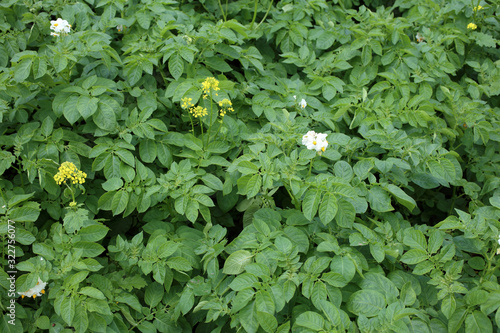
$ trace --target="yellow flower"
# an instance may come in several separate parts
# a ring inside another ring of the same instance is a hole
[[[476,12],[482,9],[483,8],[480,4],[479,6],[475,6],[473,9],[474,12]]]
[[[468,29],[474,30],[477,29],[477,25],[473,23],[469,23],[467,26],[467,30]]]
[[[192,98],[188,98],[186,97],[181,99],[182,105],[181,103],[181,108],[186,109],[190,108],[191,107],[195,105],[192,102],[191,104]]]
[[[203,97],[204,98],[206,98],[208,94],[212,91],[217,91],[221,89],[218,87],[219,81],[213,77],[207,77],[203,83],[202,81]],[[217,92],[215,95],[217,96]]]
[[[200,106],[196,106],[198,107],[191,107],[189,110],[190,113],[196,118],[204,116],[208,114],[207,109]]]
[[[54,177],[54,179],[58,185],[60,185],[67,180],[70,180],[74,184],[83,184],[87,175],[83,172],[78,169],[72,162],[63,162],[59,168],[58,173]]]
[[[221,117],[224,117],[227,112],[227,111],[232,112],[234,112],[234,110],[232,107],[232,102],[228,99],[224,99],[220,101],[219,102],[220,112]]]

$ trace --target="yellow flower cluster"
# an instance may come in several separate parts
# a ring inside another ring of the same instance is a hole
[[[479,6],[475,6],[473,9],[474,12],[476,12],[482,9],[483,8],[480,4]]]
[[[71,180],[73,184],[83,184],[87,175],[83,172],[78,169],[72,162],[63,162],[59,168],[58,173],[54,177],[54,179],[58,185],[60,185],[67,180]]]
[[[202,117],[208,114],[207,109],[200,106],[196,106],[198,107],[191,107],[189,110],[189,111],[195,118]]]
[[[219,102],[220,112],[220,116],[223,117],[224,117],[227,112],[227,111],[232,112],[234,112],[234,110],[232,106],[232,102],[228,99],[224,99],[220,101]]]
[[[192,98],[191,98],[186,97],[181,99],[182,105],[181,103],[181,108],[186,109],[190,108],[191,107],[195,105],[191,102],[192,100]]]
[[[473,23],[469,23],[467,26],[467,30],[468,29],[474,30],[477,29],[477,25]]]
[[[218,87],[219,83],[219,81],[213,77],[207,77],[203,83],[202,81],[203,97],[204,98],[206,98],[211,91],[217,91],[221,89]],[[217,97],[217,92],[216,95]]]

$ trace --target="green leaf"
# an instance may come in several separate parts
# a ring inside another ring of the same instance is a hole
[[[262,312],[257,310],[257,319],[259,324],[265,332],[270,333],[276,333],[276,330],[278,326],[278,324],[277,320],[274,315],[272,315],[266,312]]]
[[[337,205],[337,200],[335,196],[332,194],[328,193],[323,196],[322,202],[319,208],[319,215],[321,222],[325,225],[326,225],[333,220],[333,219],[337,213],[338,206]]]
[[[314,217],[315,216],[318,209],[321,198],[321,193],[319,190],[315,189],[311,189],[306,192],[306,193],[302,202],[302,210],[306,218],[311,221]]]
[[[378,315],[381,310],[385,309],[386,305],[386,302],[383,295],[377,291],[373,290],[359,290],[351,295],[347,303],[349,311],[350,311],[356,315],[363,315],[367,317],[373,317]]]
[[[157,147],[155,141],[147,139],[146,140],[142,140],[139,145],[139,150],[140,156],[142,161],[146,163],[151,163],[156,159],[157,153]]]
[[[415,229],[410,228],[405,230],[404,234],[403,243],[413,249],[419,249],[423,251],[427,251],[427,243],[426,239],[424,235],[421,230]]]
[[[394,210],[391,204],[391,200],[387,192],[382,188],[378,186],[374,186],[369,189],[367,199],[370,204],[370,207],[374,210],[378,212],[386,212]]]
[[[168,62],[168,67],[169,71],[176,81],[177,80],[181,77],[181,76],[184,70],[184,61],[179,53],[174,53],[170,58]]]
[[[78,234],[81,238],[82,242],[83,241],[95,242],[100,240],[105,237],[108,232],[109,228],[103,225],[89,225],[91,226],[83,227],[78,233]]]
[[[100,128],[107,131],[112,131],[116,128],[117,124],[115,110],[120,111],[121,109],[120,105],[111,97],[106,97],[106,95],[102,95],[99,100],[98,107],[98,111],[93,114],[92,118],[95,124]]]
[[[239,275],[230,283],[229,287],[233,290],[237,291],[241,291],[250,288],[252,288],[254,283],[257,283],[258,281],[257,277],[249,273],[244,273]]]
[[[103,189],[108,192],[113,191],[120,189],[123,185],[123,182],[121,178],[114,177],[107,180],[107,181],[102,184]]]
[[[145,303],[150,306],[153,308],[157,306],[163,298],[165,290],[163,286],[157,282],[153,282],[148,285],[145,291],[144,298]]]
[[[416,207],[416,201],[411,197],[406,194],[403,190],[396,186],[392,184],[387,185],[383,187],[390,192],[395,197],[398,202],[399,203],[407,208],[411,211]]]
[[[77,96],[73,95],[68,98],[64,104],[64,107],[63,114],[70,124],[73,124],[80,119],[80,115],[77,108],[78,98]]]
[[[79,293],[90,297],[98,299],[105,300],[106,298],[103,293],[99,290],[93,287],[84,287],[79,290]]]
[[[117,215],[123,212],[127,206],[129,200],[129,196],[128,192],[124,190],[119,190],[121,191],[116,192],[111,203],[111,209],[113,213],[113,215]]]
[[[33,58],[25,58],[15,65],[14,74],[14,80],[17,82],[22,82],[26,80],[29,76],[31,69],[32,64],[33,62]]]
[[[235,275],[239,274],[243,272],[246,265],[252,262],[253,255],[249,251],[245,250],[239,250],[232,253],[226,260],[223,269],[223,273],[230,275]]]
[[[40,215],[40,211],[39,204],[32,202],[33,203],[26,204],[22,207],[17,207],[9,211],[9,218],[10,219],[16,222],[33,222],[37,220],[39,215]]]
[[[493,332],[491,321],[486,315],[481,312],[477,310],[467,316],[465,322],[465,331],[468,333],[489,333]]]
[[[427,259],[428,255],[426,251],[418,249],[412,249],[408,251],[401,257],[401,259],[400,260],[405,263],[410,265],[417,264]]]
[[[78,99],[76,105],[77,109],[79,113],[84,119],[88,119],[91,116],[97,111],[98,107],[98,103],[99,99],[95,97],[90,98],[92,97],[82,95]]]
[[[101,254],[106,249],[101,245],[96,243],[83,241],[81,241],[74,244],[73,245],[74,250],[78,249],[82,250],[82,256],[87,257],[95,257]]]
[[[188,271],[192,270],[192,267],[190,263],[186,258],[182,257],[170,257],[166,262],[166,263],[170,268],[175,270],[178,271]]]
[[[64,297],[61,303],[61,318],[70,326],[72,326],[74,315],[75,317],[75,300],[73,296],[67,296],[69,297]]]
[[[194,303],[194,295],[192,289],[185,288],[183,292],[182,293],[177,306],[178,306],[182,314],[186,315],[191,309],[193,307]]]
[[[338,208],[337,213],[335,217],[335,219],[339,227],[346,228],[352,228],[354,221],[356,213],[354,206],[349,202],[341,198],[337,200]]]
[[[315,312],[310,311],[306,311],[299,315],[296,320],[295,324],[302,327],[308,328],[316,332],[324,329],[325,321],[324,323],[324,318],[319,314]]]
[[[228,72],[232,71],[232,69],[224,60],[219,57],[206,57],[205,60],[205,64],[209,67],[221,72]]]

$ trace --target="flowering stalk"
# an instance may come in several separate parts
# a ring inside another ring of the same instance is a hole
[[[207,137],[207,147],[210,140],[210,135],[212,127],[212,123],[213,109],[213,103],[212,94],[212,90],[210,90],[210,113],[209,128],[207,132],[208,133]]]
[[[210,97],[210,112],[209,127],[207,133],[208,133],[207,144],[207,146],[210,140],[210,135],[212,126],[213,108],[213,101],[212,94],[214,90],[216,92],[221,89],[218,87],[219,81],[217,80],[213,77],[209,77],[205,79],[205,80],[202,84],[203,94],[203,98],[206,99],[209,95]],[[202,136],[202,141],[205,148],[205,143]],[[215,93],[216,97],[219,94]]]
[[[54,177],[54,179],[59,186],[63,183],[67,186],[70,191],[72,198],[72,202],[70,203],[70,207],[76,207],[76,202],[74,194],[75,189],[74,188],[74,184],[83,184],[87,175],[83,172],[79,170],[72,162],[65,162],[60,165],[58,172]],[[70,180],[70,185],[67,184],[66,180]]]

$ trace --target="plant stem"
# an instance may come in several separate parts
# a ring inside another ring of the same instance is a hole
[[[218,2],[221,12],[223,16],[224,22],[226,22],[226,15],[222,7],[221,1],[219,0],[218,1]],[[226,9],[227,7],[227,1],[226,3]]]
[[[313,161],[314,158],[312,158],[310,164],[308,175],[308,178],[311,174],[311,173]]]
[[[252,21],[251,20],[250,28],[253,29],[253,26],[255,22],[257,13],[258,5],[258,0],[255,0],[254,3],[254,13]]]
[[[213,113],[212,115],[213,109],[212,91],[212,89],[210,89],[210,110],[209,127],[207,133],[208,133],[207,137],[207,147],[210,141],[210,136],[212,125],[212,119]]]
[[[269,13],[273,3],[273,0],[271,0],[268,8],[264,16],[260,22],[257,26],[256,29],[260,28],[259,27],[264,21]]]

